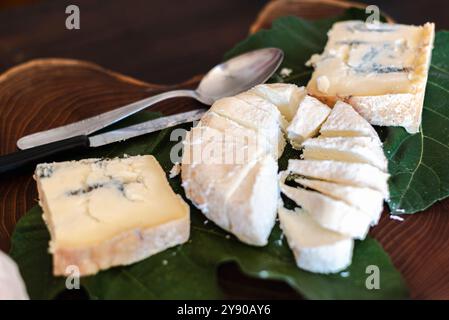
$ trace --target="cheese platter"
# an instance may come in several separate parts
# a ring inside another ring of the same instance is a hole
[[[65,279],[67,267],[78,265],[86,297],[105,299],[224,298],[228,296],[218,282],[217,269],[224,263],[235,263],[244,274],[264,282],[274,280],[288,285],[307,299],[401,299],[431,295],[432,286],[420,291],[413,284],[404,263],[410,259],[393,247],[400,240],[391,230],[414,235],[417,221],[428,221],[435,212],[406,216],[403,224],[389,217],[420,212],[449,195],[443,177],[449,174],[435,159],[445,159],[446,153],[432,150],[430,142],[448,147],[441,130],[447,130],[445,102],[437,91],[446,89],[444,51],[448,33],[438,32],[434,41],[434,25],[411,26],[378,22],[374,28],[364,23],[365,11],[350,8],[339,16],[315,21],[292,17],[279,17],[269,29],[256,32],[227,53],[226,60],[257,48],[274,47],[284,50],[285,59],[268,83],[255,86],[246,91],[217,100],[196,125],[186,124],[78,154],[63,155],[52,163],[38,165],[34,175],[38,185],[40,206],[35,206],[17,222],[12,214],[6,232],[16,225],[11,238],[11,256],[18,265],[31,298],[52,299],[67,290]],[[123,105],[146,95],[149,89],[157,92],[162,90],[86,63],[64,60],[40,60],[10,70],[0,78],[6,84],[20,81],[33,68],[33,77],[47,77],[56,68],[65,68],[71,82],[101,70],[104,77],[88,80],[103,88],[104,110],[117,108],[119,102],[106,99],[107,94],[119,95]],[[167,227],[158,217],[169,205],[153,207],[157,198],[179,204],[176,219],[184,221],[177,227]],[[28,170],[2,177],[0,188],[6,190],[14,184],[6,180],[14,176],[18,195],[19,183],[34,191]],[[139,123],[159,117],[156,113],[143,112],[129,117],[122,125]],[[13,150],[14,140],[39,129],[29,125],[8,138],[7,150]],[[370,78],[365,88],[379,86],[379,91],[358,91],[353,84],[346,86],[352,75],[355,83]],[[380,272],[379,284],[369,285],[369,270],[374,265]],[[343,69],[335,71],[324,63],[340,64],[343,56],[352,61]],[[422,186],[439,180],[437,190],[427,193]],[[414,95],[394,105],[390,95]],[[334,40],[342,31],[351,33],[343,38],[361,36],[350,41]],[[191,101],[176,106],[184,111],[199,106]],[[143,231],[161,227],[166,238]],[[447,240],[441,230],[427,242]],[[382,44],[366,41],[366,34],[375,34]],[[222,162],[229,154],[243,157],[238,161]],[[184,149],[173,162],[173,152],[181,143]],[[67,92],[62,88],[58,98],[63,103]],[[59,124],[72,122],[89,116],[78,119],[59,119]],[[72,96],[82,95],[76,85]],[[117,91],[106,91],[111,82]],[[144,212],[153,212],[145,223]],[[56,123],[40,124],[48,129]],[[443,209],[445,201],[433,205]],[[390,211],[382,206],[385,200]],[[123,220],[124,212],[131,217]],[[33,198],[36,192],[24,196]]]

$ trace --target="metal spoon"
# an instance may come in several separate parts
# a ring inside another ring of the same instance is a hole
[[[283,54],[282,50],[275,48],[266,48],[249,52],[238,56],[216,66],[207,73],[200,83],[196,90],[176,90],[163,93],[138,101],[111,111],[63,126],[22,137],[17,142],[18,148],[23,150],[80,135],[88,135],[106,127],[131,115],[164,100],[177,97],[191,97],[207,105],[211,105],[217,100],[223,97],[234,95],[247,90],[256,85],[263,83],[271,77],[283,60]]]

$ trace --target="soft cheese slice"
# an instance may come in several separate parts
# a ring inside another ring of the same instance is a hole
[[[295,115],[298,108],[299,104],[305,96],[306,92],[304,87],[298,87],[294,84],[277,83],[273,84],[262,84],[255,87],[250,91],[262,97],[278,107],[280,111],[286,119],[289,123]]]
[[[372,216],[371,225],[376,225],[380,218],[383,208],[384,198],[381,192],[369,188],[349,186],[327,181],[302,178],[295,178],[294,181],[303,187],[315,190],[335,199],[340,200]]]
[[[233,120],[221,116],[213,111],[209,111],[203,116],[198,124],[198,127],[208,127],[220,131],[224,139],[228,140],[234,140],[235,143],[241,143],[244,148],[249,148],[251,150],[238,149],[234,152],[240,152],[249,154],[249,152],[254,152],[251,148],[257,148],[268,153],[272,154],[275,159],[279,157],[282,151],[280,149],[279,143],[271,144],[265,136],[254,130],[242,126]]]
[[[236,144],[234,140],[224,139],[220,132],[210,127],[199,126],[192,129],[187,135],[184,150],[182,165],[182,178],[187,197],[202,211],[205,216],[222,228],[232,233],[243,242],[260,246],[265,245],[275,221],[277,200],[279,195],[277,177],[277,162],[265,148],[252,148],[251,140],[244,140],[244,144]],[[225,157],[237,150],[241,151],[249,150],[243,161],[224,162]],[[201,157],[197,157],[194,153],[202,153]]]
[[[188,240],[190,229],[189,208],[179,195],[175,194],[170,187],[164,171],[153,156],[137,156],[128,158],[107,160],[94,159],[38,165],[35,173],[41,205],[44,211],[44,218],[51,233],[50,251],[53,255],[53,271],[55,275],[65,275],[67,265],[78,265],[81,275],[88,275],[113,266],[130,264]]]
[[[299,148],[302,142],[307,139],[316,136],[321,126],[330,114],[331,110],[329,107],[313,97],[306,95],[299,105],[299,107],[291,123],[287,128],[287,135],[294,148]]]
[[[188,198],[211,220],[224,229],[229,230],[230,226],[229,220],[226,214],[224,205],[234,191],[240,184],[261,156],[269,152],[264,148],[259,148],[247,140],[236,140],[231,137],[225,136],[221,131],[208,127],[199,126],[192,129],[187,135],[185,139],[181,173],[184,189]]]
[[[267,244],[268,238],[275,223],[279,191],[277,174],[278,170],[277,161],[270,156],[265,156],[256,163],[240,184],[234,191],[224,204],[229,222],[229,231],[235,235],[243,242],[254,245],[263,246]]]
[[[315,70],[307,87],[309,93],[330,104],[339,99],[347,101],[365,118],[372,124],[392,126],[402,126],[412,133],[419,131],[424,95],[434,38],[434,23],[427,23],[422,26],[376,23],[367,23],[360,21],[345,21],[335,23],[328,34],[328,42],[323,53],[319,55],[313,55],[308,64],[314,66]]]
[[[326,274],[339,272],[347,267],[351,264],[354,240],[350,237],[324,228],[320,225],[303,210],[298,208],[294,211],[285,208],[280,206],[278,211],[280,226],[284,233],[288,243],[295,256],[296,263],[298,267],[307,271]]]
[[[321,138],[307,139],[303,144],[303,158],[307,160],[334,160],[347,162],[364,163],[370,164],[386,172],[388,167],[388,163],[381,147],[378,143],[378,140],[370,137],[339,137]]]
[[[390,175],[368,164],[356,163],[352,163],[330,160],[289,160],[287,171],[310,178],[329,181],[351,186],[372,188],[373,189],[381,192],[384,197],[387,198],[389,194],[387,181]]]
[[[336,200],[317,192],[288,186],[281,182],[281,192],[291,199],[311,216],[318,224],[324,228],[359,239],[364,239],[368,231],[372,218],[366,213],[348,205],[342,201]]]
[[[348,104],[341,101],[338,101],[333,108],[328,118],[321,127],[320,132],[323,137],[350,136],[365,136],[379,139],[377,133],[371,125]]]
[[[214,112],[223,117],[228,118],[238,123],[243,126],[251,129],[266,137],[269,142],[274,145],[278,145],[279,154],[281,154],[285,146],[285,141],[281,128],[282,116],[275,106],[266,101],[262,104],[256,106],[243,100],[243,98],[232,97],[228,97],[219,100],[214,103],[210,109],[210,111]]]

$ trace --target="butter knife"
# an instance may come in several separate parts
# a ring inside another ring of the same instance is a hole
[[[52,156],[65,152],[75,150],[82,150],[91,147],[97,147],[143,135],[181,124],[199,120],[206,111],[205,109],[198,109],[196,110],[158,118],[134,125],[103,133],[91,136],[85,135],[80,135],[54,142],[42,145],[2,156],[0,156],[0,174],[20,168],[47,159]]]

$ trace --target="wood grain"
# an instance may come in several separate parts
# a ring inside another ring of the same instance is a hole
[[[76,121],[169,89],[195,86],[201,77],[197,77],[177,86],[164,86],[151,84],[109,71],[91,63],[66,59],[39,59],[20,65],[0,75],[0,155],[16,151],[15,142],[23,135]],[[449,200],[434,205],[425,212],[405,217],[403,222],[390,219],[385,213],[380,222],[370,233],[379,240],[391,257],[395,265],[403,274],[411,290],[412,298],[425,299],[449,299],[449,253],[446,249],[449,245]],[[30,208],[36,204],[36,189],[29,170],[24,170],[13,175],[0,177],[0,248],[6,251],[9,247],[11,233],[18,219]],[[220,271],[223,284],[231,287],[230,298],[266,298],[275,296],[285,298],[298,298],[297,294],[279,283],[271,282],[267,285],[263,282],[250,280],[233,270]],[[152,109],[169,114],[198,107],[198,103],[188,99],[176,99],[161,103]],[[235,282],[246,282],[254,286],[255,291],[247,293],[242,293],[235,289]],[[259,18],[258,25],[267,26],[272,19],[270,15],[265,15],[266,23]],[[268,289],[262,294],[256,293]]]

